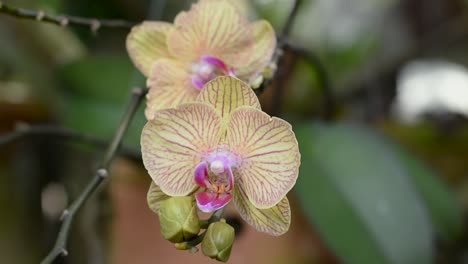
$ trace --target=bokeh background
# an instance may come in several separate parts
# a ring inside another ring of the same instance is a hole
[[[303,156],[298,184],[288,196],[292,202],[293,220],[290,232],[278,238],[258,233],[244,223],[231,207],[226,214],[228,221],[236,227],[237,235],[230,263],[354,263],[361,264],[400,263],[468,263],[468,234],[466,214],[468,197],[468,2],[464,0],[303,0],[288,41],[299,49],[286,51],[279,67],[280,78],[264,91],[260,97],[264,110],[292,122]],[[145,79],[132,65],[125,51],[126,30],[101,28],[96,35],[86,28],[58,26],[0,15],[0,138],[22,124],[46,124],[69,128],[108,141],[116,128],[130,94],[131,87],[144,85]],[[92,175],[102,154],[102,149],[62,137],[37,134],[23,137],[0,148],[0,263],[38,263],[54,244],[62,210],[78,195]],[[125,139],[126,148],[136,150],[136,155],[124,153],[116,158],[111,169],[112,176],[79,213],[73,227],[69,247],[69,257],[56,263],[215,263],[204,256],[176,250],[160,237],[157,217],[147,208],[146,197],[149,180],[138,156],[140,131],[145,122],[141,108]],[[137,21],[149,19],[171,21],[178,12],[189,8],[191,0],[35,0],[11,0],[3,2],[9,5],[57,14]],[[231,0],[253,19],[266,18],[280,33],[292,6],[293,0]]]

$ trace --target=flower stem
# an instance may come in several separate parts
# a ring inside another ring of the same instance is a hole
[[[184,242],[176,244],[176,248],[186,250],[190,250],[195,247],[202,242],[204,237],[206,233],[206,231],[205,231],[189,241]],[[207,229],[210,224],[221,220],[222,216],[224,212],[224,208],[222,208],[214,212],[210,218],[201,222],[200,225],[202,228]]]

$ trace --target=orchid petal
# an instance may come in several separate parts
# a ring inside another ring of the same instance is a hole
[[[179,62],[168,59],[160,59],[153,64],[152,71],[147,81],[147,84],[150,89],[147,96],[147,106],[145,112],[146,117],[149,121],[153,118],[156,111],[162,109],[175,107],[183,103],[187,103],[195,100],[200,91],[192,87],[192,81],[189,73],[185,70],[187,66]]]
[[[271,208],[261,209],[256,208],[249,200],[244,190],[237,185],[234,194],[234,203],[243,219],[257,230],[274,236],[278,236],[283,234],[288,231],[291,220],[290,208],[288,199],[285,197],[277,204]]]
[[[207,192],[200,192],[195,195],[197,203],[198,208],[202,211],[206,213],[208,213],[213,212],[222,208],[228,204],[232,199],[233,196],[230,194],[219,194]]]
[[[236,78],[224,76],[220,76],[207,83],[197,98],[198,101],[204,102],[213,106],[221,117],[226,118],[230,115],[231,112],[242,106],[250,106],[261,110],[260,104],[256,95],[248,85],[242,81]]]
[[[220,118],[211,106],[201,103],[195,103],[182,105],[175,109],[167,109],[159,111],[155,114],[154,119],[149,121],[143,129],[141,140],[142,154],[143,162],[151,177],[159,186],[164,193],[171,196],[185,196],[194,190],[197,186],[194,180],[194,169],[202,160],[202,156],[205,152],[213,150],[218,145],[220,136]]]
[[[161,202],[171,197],[167,195],[166,195],[154,181],[152,181],[147,195],[147,201],[150,208],[153,212],[158,213],[160,205]]]
[[[296,182],[298,175],[298,170],[300,163],[300,154],[298,148],[298,144],[290,124],[278,118],[271,117],[265,113],[254,108],[248,107],[240,107],[232,113],[227,132],[227,142],[229,147],[242,158],[242,163],[234,172],[235,178],[242,180],[236,184],[241,184],[247,196],[254,206],[261,209],[269,208],[275,205],[289,192]]]
[[[251,24],[250,27],[252,36],[254,40],[253,49],[254,51],[248,63],[243,66],[236,69],[236,74],[239,78],[248,80],[252,75],[259,72],[261,73],[267,65],[271,62],[273,54],[275,50],[276,44],[276,38],[274,30],[269,22],[263,20]]]
[[[195,181],[198,185],[202,187],[207,188],[209,187],[207,183],[210,183],[208,182],[209,178],[208,169],[208,164],[205,162],[201,162],[195,169]]]
[[[229,167],[227,168],[228,176],[228,182],[227,191],[231,191],[234,187],[234,178],[233,173],[231,167]]]
[[[153,63],[158,59],[171,57],[167,47],[166,40],[167,33],[174,27],[170,23],[162,22],[149,22],[147,21],[137,26],[133,27],[127,38],[126,43],[127,50],[132,61],[145,76],[148,76],[151,70]]]
[[[233,5],[224,0],[202,0],[192,6],[190,11],[179,14],[175,20],[175,28],[169,32],[167,42],[171,54],[179,59],[187,61],[197,61],[201,56],[206,55],[217,57],[233,67],[241,66],[247,62],[252,54],[251,48],[253,41],[249,33],[245,33],[248,28],[248,22]]]

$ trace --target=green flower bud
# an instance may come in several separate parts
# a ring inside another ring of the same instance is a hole
[[[233,227],[223,221],[210,224],[207,230],[204,238],[201,245],[202,250],[204,255],[209,257],[223,262],[227,262],[230,256],[231,251],[232,247],[235,237],[235,232]]]
[[[189,240],[198,234],[200,230],[199,219],[197,213],[197,207],[192,197],[172,197],[160,203],[159,216],[160,224],[161,228],[161,232],[164,238],[174,243],[178,243]]]

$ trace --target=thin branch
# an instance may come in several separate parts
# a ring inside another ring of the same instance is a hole
[[[46,264],[51,263],[56,259],[62,256],[66,256],[68,254],[67,249],[67,242],[70,231],[71,224],[76,213],[108,176],[108,169],[121,143],[123,137],[129,126],[134,115],[147,91],[139,88],[134,88],[132,92],[132,97],[113,138],[106,151],[106,152],[97,169],[94,176],[76,200],[63,212],[62,217],[63,222],[58,234],[56,242],[54,246],[47,256],[43,260],[40,264]]]
[[[338,103],[342,103],[361,99],[366,92],[368,83],[372,83],[389,78],[392,80],[400,68],[408,62],[415,59],[431,53],[449,48],[458,41],[466,41],[468,34],[468,27],[466,27],[468,20],[468,12],[464,12],[459,15],[452,18],[434,27],[434,29],[420,37],[417,41],[407,47],[402,52],[383,61],[382,58],[372,59],[364,65],[358,71],[354,73],[352,78],[339,86],[336,91],[346,91],[339,95],[337,99]],[[372,72],[372,76],[369,76],[369,72]]]
[[[51,137],[54,139],[58,139],[71,140],[69,141],[84,143],[97,148],[103,149],[108,146],[108,141],[96,137],[91,135],[75,131],[71,129],[57,126],[55,125],[32,125],[20,122],[15,127],[14,131],[0,136],[0,148],[23,138],[32,136],[47,137]],[[127,146],[122,146],[119,150],[119,154],[120,154],[132,160],[141,160],[141,155],[139,151]]]
[[[302,4],[303,0],[295,0],[293,6],[289,15],[287,19],[280,35],[279,42],[279,46],[281,49],[285,45],[288,38],[294,25],[295,19],[299,10],[299,6]]]
[[[50,23],[65,27],[65,26],[72,25],[84,27],[88,27],[93,33],[97,33],[99,29],[104,27],[108,28],[112,28],[129,29],[138,23],[121,20],[110,20],[106,19],[86,18],[76,16],[62,15],[53,15],[47,14],[43,11],[39,10],[39,11],[13,7],[6,4],[0,1],[0,13],[23,19],[27,19]]]
[[[279,51],[276,52],[276,56],[275,61],[277,65],[284,65],[286,61],[282,51],[287,42],[291,31],[300,6],[303,0],[295,0],[291,11],[282,30],[281,34],[278,39],[278,47]],[[289,72],[282,67],[284,69],[279,69],[273,78],[272,83],[278,82],[273,88],[272,115],[279,116],[282,111],[282,100],[284,93],[285,80],[284,80]],[[292,67],[293,61],[290,66]]]
[[[336,112],[336,103],[335,98],[331,84],[330,77],[326,68],[319,57],[316,54],[301,47],[297,47],[289,43],[285,43],[284,49],[291,52],[295,54],[306,61],[310,65],[314,67],[317,73],[319,85],[322,90],[323,100],[323,116],[324,120],[329,120],[333,117]]]

